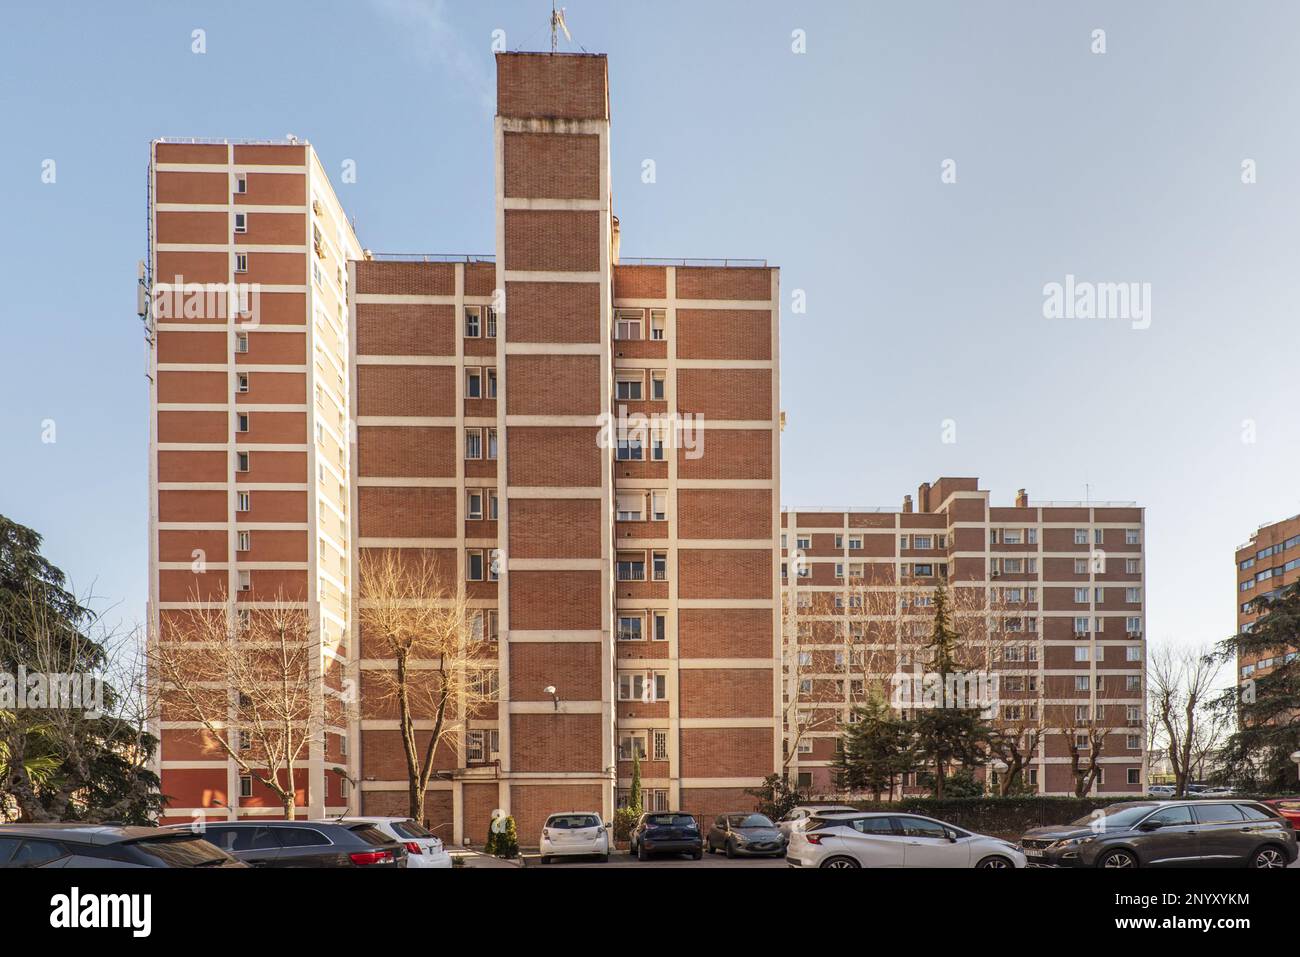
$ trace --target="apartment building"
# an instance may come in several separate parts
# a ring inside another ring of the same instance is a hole
[[[348,761],[348,730],[338,703],[349,659],[350,563],[347,265],[361,249],[310,144],[161,139],[151,144],[149,168],[149,250],[143,279],[150,390],[149,503],[149,615],[152,634],[175,638],[193,608],[223,610],[233,618],[279,602],[306,609],[320,670],[314,723],[324,728],[301,763],[294,785],[301,814],[340,812],[351,800],[343,780],[326,769]],[[283,812],[275,795],[244,775],[200,725],[164,711],[153,728],[161,737],[162,792],[171,798],[165,821],[190,820],[196,815],[278,816]]]
[[[1237,573],[1237,628],[1239,632],[1249,631],[1260,616],[1260,612],[1251,603],[1260,597],[1277,598],[1285,588],[1300,579],[1300,514],[1286,519],[1259,527],[1248,542],[1238,547],[1235,554]],[[1244,656],[1237,662],[1239,682],[1244,683],[1295,657],[1297,649],[1291,648],[1268,656]]]
[[[787,634],[782,711],[785,765],[793,780],[819,794],[834,793],[834,765],[845,725],[854,718],[853,708],[874,689],[891,689],[895,674],[914,676],[924,669],[924,652],[933,624],[932,592],[941,583],[949,587],[955,615],[969,623],[960,629],[981,667],[998,676],[992,701],[1000,724],[1045,730],[1028,768],[1028,779],[1042,794],[1073,794],[1071,739],[1086,765],[1094,736],[1102,738],[1100,794],[1143,793],[1145,777],[1144,698],[1145,621],[1143,508],[1129,502],[1031,502],[1021,489],[1013,506],[994,506],[976,478],[944,477],[905,497],[901,508],[790,508],[781,515],[781,569]],[[908,791],[916,790],[915,774],[902,781]]]
[[[351,265],[352,373],[357,419],[352,511],[356,548],[424,551],[463,581],[480,630],[497,643],[497,705],[469,723],[456,747],[438,749],[426,816],[454,840],[480,840],[494,808],[508,811],[531,840],[550,811],[591,808],[609,816],[630,787],[634,756],[639,758],[646,805],[710,815],[754,802],[742,793],[779,767],[779,585],[775,546],[779,516],[778,273],[763,262],[620,261],[620,227],[612,211],[608,74],[604,55],[498,54],[498,94],[494,133],[496,250],[484,256],[365,256]],[[405,813],[407,785],[396,722],[367,703],[368,672],[390,666],[362,638],[358,747],[363,809],[368,813]]]

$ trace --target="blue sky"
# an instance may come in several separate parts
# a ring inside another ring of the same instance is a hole
[[[805,290],[808,311],[782,315],[783,496],[787,504],[891,504],[939,474],[977,475],[1002,505],[1022,486],[1036,499],[1133,499],[1148,507],[1148,629],[1153,638],[1203,644],[1231,632],[1234,620],[1232,551],[1258,524],[1300,512],[1296,367],[1300,181],[1299,8],[1278,3],[964,3],[568,2],[574,43],[610,55],[615,200],[626,256],[762,257],[782,267],[783,291]],[[508,49],[546,48],[548,3],[374,0],[368,3],[90,3],[9,7],[0,48],[0,197],[10,223],[0,236],[5,318],[0,512],[45,533],[47,555],[129,620],[143,615],[146,583],[146,354],[134,306],[135,262],[144,255],[147,142],[156,135],[278,139],[289,131],[315,144],[365,245],[379,252],[492,252],[492,31],[504,30]],[[1043,318],[1043,286],[1069,275],[1097,282],[1151,283],[1151,324]],[[337,182],[341,162],[357,162],[356,184]],[[206,30],[207,53],[191,53],[192,30]],[[957,182],[940,182],[943,160],[956,160]],[[1093,30],[1106,30],[1106,53],[1091,53]],[[806,31],[806,54],[791,52],[793,30]],[[642,160],[655,160],[656,183],[641,182]],[[1256,162],[1257,183],[1241,183],[1245,159]],[[56,182],[41,183],[44,160],[56,161]],[[942,442],[943,420],[955,420],[957,442]],[[54,420],[56,442],[41,442],[44,421]]]

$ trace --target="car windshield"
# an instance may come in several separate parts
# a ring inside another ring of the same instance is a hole
[[[1074,826],[1082,827],[1089,826],[1103,826],[1108,829],[1132,827],[1159,805],[1152,803],[1117,805],[1094,811],[1072,822]]]
[[[596,816],[584,814],[572,814],[568,815],[556,815],[549,819],[546,826],[558,829],[575,829],[599,827],[600,823]]]
[[[694,818],[686,814],[654,814],[648,815],[646,821],[647,825],[692,827],[696,826]]]
[[[434,836],[432,832],[419,823],[412,820],[391,822],[391,827],[398,836],[408,839],[426,839]]]
[[[749,814],[747,815],[740,814],[736,815],[731,815],[728,820],[731,827],[736,828],[760,828],[764,827],[769,828],[774,827],[773,823],[767,816],[760,814]]]
[[[123,846],[133,861],[153,867],[188,867],[211,866],[233,860],[230,856],[213,844],[198,835],[182,835],[148,838],[128,843]]]

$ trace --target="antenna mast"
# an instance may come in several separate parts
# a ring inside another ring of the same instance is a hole
[[[557,8],[553,0],[551,19],[550,23],[551,29],[551,53],[556,54],[558,45],[558,31],[562,31],[566,37],[571,43],[572,39],[565,22],[565,8]]]

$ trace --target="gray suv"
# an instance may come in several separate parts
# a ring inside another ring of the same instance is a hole
[[[1035,828],[1025,833],[1020,842],[1029,866],[1130,868],[1145,867],[1220,867],[1285,868],[1297,859],[1297,838],[1292,824],[1271,808],[1253,801],[1186,800],[1129,802],[1111,805],[1065,826]]]

